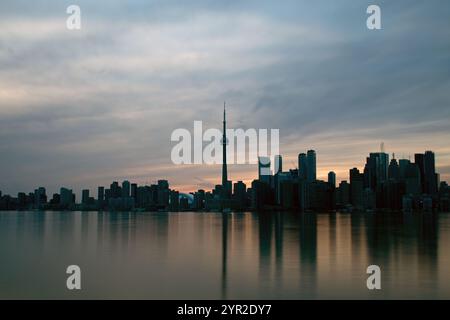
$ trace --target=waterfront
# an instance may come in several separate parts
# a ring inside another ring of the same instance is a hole
[[[450,240],[450,214],[364,214],[232,213],[228,214],[188,212],[178,213],[143,213],[10,211],[0,213],[0,298],[51,299],[80,299],[309,299],[450,299],[450,254],[448,247]],[[66,267],[72,264],[79,265],[82,271],[82,290],[69,292],[66,287]],[[373,264],[380,265],[382,272],[382,290],[369,291],[366,286],[366,267]]]

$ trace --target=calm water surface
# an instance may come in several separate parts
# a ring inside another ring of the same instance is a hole
[[[450,299],[450,214],[327,214],[259,213],[113,213],[81,212],[0,212],[0,299],[22,298],[149,299],[366,299]],[[74,292],[66,289],[66,267],[72,264],[80,265],[82,272],[82,290]],[[369,291],[366,287],[366,267],[373,264],[380,265],[382,272],[382,291]]]

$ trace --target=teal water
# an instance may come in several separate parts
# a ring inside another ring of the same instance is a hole
[[[0,299],[268,299],[450,299],[450,214],[359,214],[229,213],[113,213],[81,212],[0,212]],[[66,288],[66,267],[73,264],[81,267],[81,291],[71,291]],[[381,267],[381,290],[368,290],[366,286],[366,267],[374,264]]]

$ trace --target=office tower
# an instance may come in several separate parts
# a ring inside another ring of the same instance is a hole
[[[307,157],[305,153],[300,153],[298,156],[298,174],[300,179],[306,180],[307,178]]]
[[[26,206],[26,194],[23,192],[19,192],[17,198],[18,200],[18,204],[19,208],[25,208]],[[59,204],[59,200],[58,202],[56,202],[53,204]],[[51,201],[52,205],[53,203],[53,198]],[[1,199],[1,194],[0,197]]]
[[[89,200],[89,190],[87,189],[83,189],[82,192],[82,204],[88,204]]]
[[[237,203],[238,208],[241,209],[245,208],[246,206],[246,202],[247,196],[246,198],[247,193],[246,186],[242,181],[237,181],[239,182],[234,183],[234,188],[233,195]]]
[[[117,198],[121,197],[121,189],[117,181],[114,181],[110,186],[111,194],[111,198]]]
[[[157,191],[157,202],[159,206],[167,207],[169,203],[170,192],[169,191],[169,184],[167,180],[158,180]]]
[[[137,185],[136,183],[132,183],[131,186],[130,192],[130,196],[136,199],[137,193]]]
[[[388,169],[388,178],[392,180],[397,180],[397,182],[400,178],[400,169],[398,164],[397,161],[393,155],[393,158],[390,163]]]
[[[336,176],[335,172],[331,171],[328,174],[328,183],[333,187],[331,188],[335,188],[336,186]]]
[[[271,174],[270,165],[270,158],[261,156],[259,157],[258,158],[258,176],[259,181],[269,184],[270,184],[270,178]]]
[[[194,196],[193,205],[195,209],[200,210],[205,208],[205,200],[206,200],[205,196],[205,192],[203,189],[199,189],[198,191],[194,193]],[[230,189],[231,191],[231,186]]]
[[[66,209],[70,207],[74,202],[74,196],[72,192],[72,190],[63,187],[61,188],[60,189],[60,206],[62,209]]]
[[[109,203],[109,199],[113,198],[112,197],[112,194],[110,189],[105,189],[104,198],[105,204],[108,204]]]
[[[410,195],[417,195],[421,194],[422,191],[421,186],[421,176],[419,166],[415,163],[408,163],[408,165],[405,171],[405,176],[404,180],[405,182],[405,194]]]
[[[122,182],[122,188],[121,197],[124,198],[130,197],[130,182],[126,180]]]
[[[170,193],[170,210],[173,211],[178,211],[179,209],[179,192],[177,191],[171,190]]]
[[[419,170],[421,183],[421,193],[426,193],[426,185],[425,187],[426,181],[425,177],[424,160],[424,154],[416,153],[414,156],[414,162],[417,166]]]
[[[360,173],[358,169],[354,168],[350,170],[350,201],[353,206],[358,209],[362,209],[363,207],[363,203],[364,179],[364,175]]]
[[[406,171],[407,168],[410,163],[411,162],[407,159],[400,159],[399,162],[399,176],[400,180],[404,180]]]
[[[350,202],[350,186],[348,182],[344,180],[340,182],[338,190],[338,194],[337,201],[340,205],[344,206],[349,204]]]
[[[98,188],[97,195],[97,208],[99,209],[103,209],[105,202],[105,190],[103,186],[99,186]]]
[[[46,190],[44,187],[40,187],[37,189],[35,189],[34,194],[35,206],[36,208],[40,208],[41,206],[47,202]]]
[[[227,157],[226,148],[227,144],[226,129],[226,116],[225,103],[224,101],[223,120],[223,136],[222,140],[223,152],[222,175],[222,199],[227,199],[229,194],[229,193],[232,190],[228,190],[228,186],[227,165]]]
[[[104,195],[105,191],[104,193],[105,190],[103,186],[99,186],[98,189],[98,193],[97,198],[100,203],[104,201]]]
[[[373,191],[377,190],[377,186],[381,186],[382,183],[387,180],[388,175],[388,171],[389,155],[383,152],[378,152],[376,153],[370,153],[368,158],[367,158],[365,167],[364,172],[364,176],[365,186],[371,188]]]
[[[252,208],[257,209],[263,208],[265,205],[269,204],[273,204],[273,195],[270,187],[269,184],[263,182],[259,180],[253,180],[251,190],[252,188],[251,200],[251,204]]]
[[[185,211],[189,210],[189,202],[187,197],[184,196],[180,198],[179,203],[179,207],[181,211]]]
[[[430,195],[434,195],[436,194],[438,190],[437,185],[437,180],[435,168],[435,156],[433,152],[431,151],[426,151],[424,155],[424,167],[425,189],[425,193]]]
[[[280,155],[275,155],[274,160],[274,175],[275,175],[282,172],[282,156]]]
[[[312,182],[316,180],[316,154],[314,150],[308,150],[307,153],[307,180],[308,182]]]

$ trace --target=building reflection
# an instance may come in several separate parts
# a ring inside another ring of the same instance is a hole
[[[283,269],[283,234],[284,222],[283,217],[284,217],[283,213],[278,212],[274,214],[275,222],[275,285],[278,289],[282,289]]]
[[[315,213],[302,213],[299,217],[299,256],[300,264],[299,268],[300,274],[300,287],[302,291],[306,291],[312,295],[314,295],[316,291],[317,279],[317,217]]]
[[[227,259],[228,229],[228,214],[226,213],[222,213],[222,262],[221,283],[221,289],[222,299],[226,299],[227,297]]]
[[[272,213],[263,212],[258,214],[259,230],[258,234],[259,238],[259,280],[260,284],[264,287],[270,282],[270,274],[271,254],[273,230],[273,217]]]

